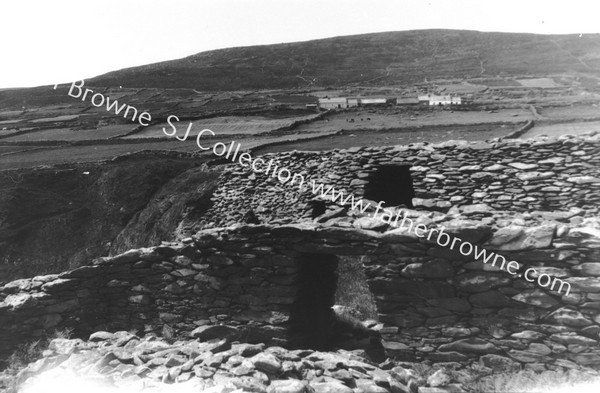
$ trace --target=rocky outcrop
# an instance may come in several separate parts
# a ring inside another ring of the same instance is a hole
[[[81,337],[99,330],[135,330],[172,337],[227,338],[246,342],[302,348],[313,347],[328,340],[332,301],[330,295],[336,282],[330,273],[343,255],[361,255],[370,290],[376,298],[383,346],[389,355],[398,359],[440,362],[469,362],[491,354],[500,357],[493,360],[532,368],[598,366],[600,361],[599,335],[600,329],[598,258],[600,226],[592,219],[573,220],[575,211],[551,221],[544,215],[506,213],[467,209],[460,215],[407,211],[414,221],[431,227],[445,225],[449,233],[498,252],[524,266],[535,266],[538,272],[562,278],[573,286],[569,296],[528,282],[403,230],[370,223],[370,218],[337,217],[325,224],[283,225],[248,225],[202,231],[182,242],[126,252],[65,273],[15,281],[0,288],[0,347],[5,355],[18,343],[69,326]]]

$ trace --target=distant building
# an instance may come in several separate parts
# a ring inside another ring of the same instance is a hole
[[[462,101],[460,96],[442,95],[432,95],[431,94],[427,95],[419,96],[418,99],[419,103],[425,103],[430,106],[447,105],[461,105]]]
[[[348,107],[356,107],[360,105],[360,98],[349,98],[347,99],[348,105]]]
[[[420,102],[419,98],[415,97],[400,97],[396,98],[396,104],[399,105],[418,105]]]
[[[306,109],[313,110],[317,110],[318,108],[318,104],[314,104],[312,103],[310,104],[306,104]]]
[[[325,109],[338,109],[347,108],[348,106],[348,102],[347,98],[343,97],[335,97],[333,98],[319,98],[318,103],[320,108]]]
[[[364,106],[377,105],[383,105],[387,104],[388,100],[387,98],[375,97],[371,97],[367,98],[360,98],[360,105]]]
[[[429,105],[430,99],[430,95],[420,95],[422,96],[418,96],[418,100],[420,104]]]
[[[318,100],[318,104],[321,109],[339,109],[352,107],[367,106],[374,106],[392,104],[396,103],[396,98],[376,97],[334,97],[332,98],[321,98]]]

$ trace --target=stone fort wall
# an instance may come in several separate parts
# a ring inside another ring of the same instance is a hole
[[[527,140],[495,140],[488,142],[451,141],[434,145],[423,143],[391,147],[366,147],[318,152],[287,152],[260,156],[267,162],[272,158],[279,167],[304,176],[307,186],[311,180],[360,196],[365,196],[365,190],[395,186],[392,180],[375,181],[376,173],[384,166],[403,166],[407,172],[397,171],[396,193],[400,194],[414,191],[413,195],[403,195],[410,200],[414,196],[415,207],[452,213],[456,208],[471,205],[485,205],[492,209],[521,212],[542,211],[566,211],[572,208],[582,208],[590,215],[597,215],[600,204],[600,134],[591,133],[585,136],[564,135],[558,138],[539,138]],[[247,211],[252,210],[261,222],[289,223],[314,217],[312,200],[316,197],[310,190],[299,191],[296,185],[282,184],[277,178],[253,171],[236,163],[228,166],[212,199],[213,204],[198,228],[226,226],[242,222]],[[379,198],[376,191],[366,195],[372,199]],[[330,203],[329,210],[336,208]]]
[[[596,223],[567,214],[553,221],[527,214],[486,213],[487,225],[476,213],[459,216],[412,211],[414,220],[431,226],[444,225],[449,233],[496,251],[510,259],[568,281],[573,286],[569,296],[544,289],[402,230],[367,225],[369,218],[358,219],[345,226],[310,224],[286,225],[249,225],[205,230],[180,243],[167,244],[96,260],[93,264],[59,274],[15,281],[0,288],[0,352],[5,356],[19,343],[69,326],[80,337],[99,330],[130,330],[161,335],[206,338],[225,335],[247,342],[262,342],[287,346],[322,346],[328,340],[328,327],[335,288],[335,267],[347,256],[361,256],[368,284],[376,300],[383,346],[389,355],[401,359],[467,362],[481,357],[486,362],[500,362],[509,366],[523,364],[530,368],[592,366],[600,365],[600,262],[600,237]]]

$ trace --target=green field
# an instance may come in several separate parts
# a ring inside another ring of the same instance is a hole
[[[490,139],[507,135],[521,126],[517,124],[509,125],[468,125],[413,128],[379,131],[362,130],[354,131],[347,131],[317,139],[304,141],[297,141],[255,149],[256,154],[260,154],[294,150],[316,151],[359,146],[383,146],[406,145],[411,143],[422,142],[436,143],[451,140],[465,140],[474,141]]]
[[[600,106],[597,104],[588,104],[586,105],[577,105],[557,106],[538,108],[539,114],[544,118],[552,120],[568,120],[587,119],[585,118],[594,119],[592,118],[600,119]]]
[[[47,141],[74,141],[97,140],[102,140],[125,134],[131,131],[135,128],[136,124],[120,124],[101,127],[94,129],[82,129],[62,128],[33,131],[18,135],[2,139],[2,141],[9,142],[24,142]]]
[[[596,131],[600,131],[600,121],[592,121],[588,122],[577,122],[569,123],[547,124],[537,124],[531,129],[521,136],[521,138],[525,138],[534,137],[540,135],[555,136],[559,136],[567,134],[579,134]]]
[[[188,121],[172,122],[177,129],[177,136],[184,136],[190,122],[194,124],[190,132],[190,137],[195,137],[202,129],[209,129],[219,135],[254,135],[269,132],[284,127],[288,127],[297,121],[309,120],[316,115],[307,116],[278,119],[267,118],[260,116],[245,116],[243,117],[235,116],[218,117],[206,119],[201,119]],[[173,132],[173,129],[167,122],[147,127],[141,131],[122,139],[157,138],[169,138],[163,131],[163,127],[169,133]]]
[[[41,148],[32,145],[25,148],[21,146],[17,148],[25,150],[16,154],[0,155],[0,169],[24,168],[43,165],[54,165],[72,162],[93,162],[109,160],[117,156],[147,150],[166,150],[196,153],[215,159],[220,158],[213,155],[210,150],[201,152],[193,138],[186,141],[180,141],[173,139],[149,142],[141,140],[131,141],[131,143],[101,144],[97,143],[78,146],[52,146]],[[207,147],[212,147],[217,141],[229,145],[233,141],[240,142],[242,150],[252,149],[266,144],[288,142],[292,140],[299,140],[327,134],[325,133],[317,133],[317,134],[241,137],[237,136],[233,137],[225,135],[207,139],[202,144]]]
[[[501,122],[512,123],[521,123],[535,118],[530,110],[518,108],[499,110],[490,113],[486,111],[446,111],[410,110],[403,112],[397,109],[388,109],[371,113],[366,110],[360,110],[349,112],[336,113],[327,116],[323,119],[299,126],[294,130],[300,133],[307,132],[334,132],[343,130],[360,132],[364,130],[383,130],[387,129],[425,127],[445,125],[468,125],[488,123],[492,124]]]

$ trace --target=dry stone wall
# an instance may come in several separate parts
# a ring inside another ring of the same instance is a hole
[[[444,225],[450,233],[476,244],[481,244],[523,264],[568,281],[573,286],[569,296],[546,290],[400,229],[391,229],[368,217],[340,219],[329,224],[267,225],[248,225],[202,231],[183,242],[130,251],[119,256],[99,259],[93,264],[60,274],[15,281],[0,288],[0,351],[5,357],[18,343],[68,326],[83,338],[92,332],[136,329],[141,333],[155,333],[167,336],[190,336],[205,339],[225,336],[249,343],[259,342],[292,347],[317,347],[327,340],[335,278],[332,273],[341,256],[361,255],[368,283],[376,300],[383,346],[389,355],[401,359],[468,362],[478,359],[493,368],[510,369],[524,365],[529,368],[600,366],[599,331],[600,327],[600,232],[597,220],[582,218],[582,212],[566,213],[552,221],[541,215],[466,210],[462,215],[410,211],[413,221],[431,226]]]
[[[495,140],[488,142],[452,141],[434,145],[423,143],[392,147],[365,147],[319,152],[287,152],[260,156],[267,162],[272,159],[279,167],[304,176],[308,186],[312,180],[362,197],[373,176],[383,165],[409,165],[415,196],[415,207],[446,212],[462,206],[483,204],[493,209],[521,212],[542,211],[566,211],[572,208],[582,208],[590,215],[597,214],[600,203],[600,134],[591,133],[583,136],[564,135],[558,138],[539,138],[527,140]],[[218,227],[244,221],[244,217],[250,209],[261,222],[289,223],[312,218],[314,194],[308,189],[300,192],[296,185],[283,184],[270,174],[257,173],[236,163],[228,166],[213,197],[213,206],[199,227]]]

